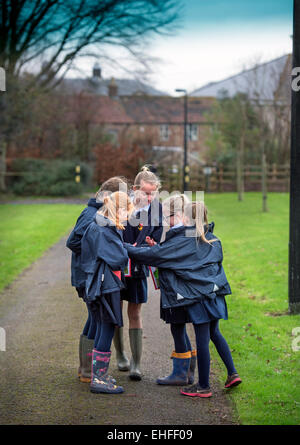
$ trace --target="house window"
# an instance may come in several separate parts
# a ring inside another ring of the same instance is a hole
[[[188,124],[187,127],[188,140],[193,141],[197,141],[198,139],[198,125],[196,124]]]
[[[116,143],[118,140],[118,130],[114,129],[109,129],[108,128],[107,133],[109,136],[112,143]]]
[[[169,138],[169,126],[165,124],[160,126],[160,140],[165,141],[167,141]]]

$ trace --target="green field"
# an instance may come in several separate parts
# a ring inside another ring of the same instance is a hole
[[[71,205],[57,204],[49,205],[45,204],[23,205],[18,205],[4,204],[0,206],[0,291],[17,277],[17,275],[39,257],[73,227],[80,213],[84,206],[78,205]]]
[[[289,195],[272,193],[268,195],[269,213],[261,213],[261,193],[246,193],[244,202],[238,202],[236,194],[205,195],[205,202],[209,211],[209,221],[215,221],[215,234],[222,240],[224,257],[224,268],[233,293],[227,297],[229,320],[220,322],[220,327],[229,344],[232,351],[236,367],[243,380],[242,384],[230,391],[230,397],[234,402],[239,421],[244,424],[300,424],[300,351],[292,351],[292,330],[300,325],[300,316],[288,315],[288,252],[289,230]],[[220,368],[222,385],[227,373],[212,344],[211,349],[214,360],[214,365]]]
[[[243,424],[287,425],[300,424],[300,351],[292,350],[292,330],[300,326],[300,316],[288,315],[288,274],[289,198],[287,194],[269,193],[268,198],[269,213],[261,213],[261,195],[257,193],[246,193],[244,202],[238,202],[236,194],[205,194],[205,201],[209,211],[209,220],[215,222],[215,234],[222,240],[224,255],[224,266],[227,277],[232,289],[232,295],[227,297],[229,320],[220,322],[221,329],[231,348],[236,367],[243,380],[241,385],[231,390],[228,395],[234,404],[238,421]],[[59,204],[51,205],[15,205],[5,204],[0,206],[0,290],[11,282],[22,270],[28,266],[71,229],[84,206]],[[220,371],[220,381],[223,386],[226,376],[226,370],[211,344],[213,367],[218,367]]]

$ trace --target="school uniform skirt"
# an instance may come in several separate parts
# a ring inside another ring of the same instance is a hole
[[[148,289],[147,284],[147,278],[138,278],[126,277],[125,282],[126,288],[121,290],[121,299],[130,302],[138,304],[147,302],[147,293]]]
[[[123,327],[123,320],[121,304],[121,300],[120,291],[104,294],[99,298],[95,301],[89,304],[90,309],[95,312],[100,318],[101,323],[112,324],[119,327]]]
[[[160,318],[164,320],[167,323],[187,323],[200,324],[205,323],[216,320],[221,319],[228,320],[228,313],[226,301],[223,296],[219,296],[213,299],[207,299],[194,303],[190,305],[172,308],[164,309],[161,305],[160,312]]]

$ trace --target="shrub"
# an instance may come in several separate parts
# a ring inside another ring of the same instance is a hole
[[[92,175],[92,169],[85,163],[73,161],[31,159],[27,158],[14,160],[11,166],[13,171],[22,173],[24,175],[14,177],[12,184],[12,191],[16,194],[23,196],[33,195],[68,196],[75,195],[80,193],[89,186]],[[80,183],[75,183],[75,167],[80,164]]]

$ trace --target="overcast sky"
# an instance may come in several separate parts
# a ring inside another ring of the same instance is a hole
[[[258,61],[264,62],[286,54],[292,52],[293,0],[184,0],[185,8],[181,27],[174,36],[166,37],[155,37],[148,48],[149,56],[160,59],[151,65],[153,73],[149,76],[149,83],[158,89],[173,95],[176,88],[184,88],[191,91],[213,81],[221,80],[239,72],[245,67],[249,67]],[[102,61],[101,64],[103,77],[132,77]],[[90,76],[93,61],[83,58],[78,64],[83,75]],[[118,58],[122,58],[122,53],[115,49],[113,54]],[[68,75],[74,77],[79,75],[73,71]],[[130,64],[125,62],[125,67],[132,68]]]

